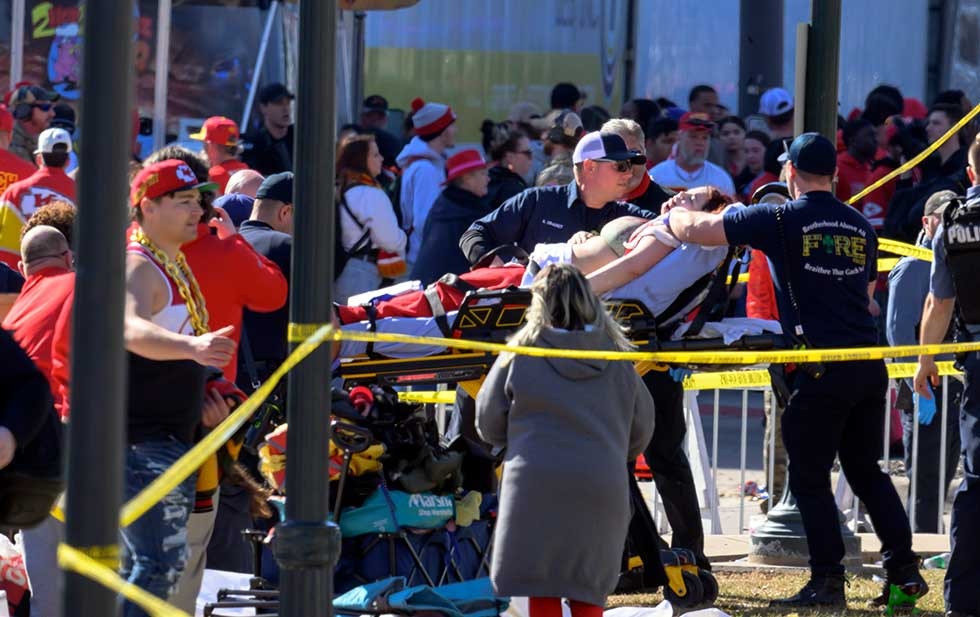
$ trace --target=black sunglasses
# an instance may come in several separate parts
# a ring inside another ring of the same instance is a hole
[[[50,111],[52,107],[52,103],[33,103],[32,106],[39,109],[44,112]]]
[[[631,170],[632,166],[637,165],[644,165],[646,162],[646,157],[641,155],[623,160],[613,160],[601,158],[599,159],[594,159],[598,162],[612,163],[615,170],[620,173],[624,173]]]

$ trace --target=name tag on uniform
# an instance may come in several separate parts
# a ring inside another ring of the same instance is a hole
[[[547,226],[551,227],[555,229],[562,230],[565,225],[560,223],[554,222],[547,219],[542,219],[542,223]]]

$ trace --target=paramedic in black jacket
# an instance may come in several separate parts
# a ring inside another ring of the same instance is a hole
[[[460,247],[471,263],[475,263],[491,250],[501,245],[516,244],[530,254],[537,243],[576,242],[596,234],[602,226],[613,219],[624,216],[636,216],[651,219],[657,215],[620,200],[629,190],[634,165],[643,165],[646,159],[639,151],[629,150],[621,137],[611,133],[592,132],[586,135],[579,142],[573,154],[575,180],[567,185],[532,188],[517,195],[489,214],[473,223],[460,239]]]

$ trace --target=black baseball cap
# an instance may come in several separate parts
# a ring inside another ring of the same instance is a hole
[[[285,97],[292,99],[296,98],[286,87],[283,83],[276,82],[267,85],[261,88],[258,94],[258,100],[260,104],[267,104]]]
[[[362,107],[364,112],[372,112],[387,113],[389,106],[388,101],[383,96],[375,94],[376,95],[371,95],[364,99]]]
[[[646,163],[646,158],[641,152],[629,149],[622,137],[617,134],[598,131],[594,131],[583,136],[574,150],[572,159],[574,164],[582,163],[586,160],[594,160],[617,161],[629,160],[634,164],[642,164]]]
[[[835,146],[826,138],[815,132],[808,132],[800,135],[793,140],[787,152],[783,153],[778,159],[780,163],[792,162],[794,167],[801,171],[822,176],[833,176],[837,166],[837,154]]]
[[[294,174],[291,172],[283,172],[267,176],[260,186],[256,194],[256,199],[270,199],[289,204],[293,204],[293,184]]]
[[[551,92],[550,99],[552,109],[558,109],[573,108],[581,100],[585,98],[585,94],[580,91],[577,86],[571,83],[563,82],[555,85]]]

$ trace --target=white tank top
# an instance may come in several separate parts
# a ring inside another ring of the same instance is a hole
[[[194,336],[194,333],[186,303],[180,294],[176,282],[170,277],[153,256],[151,252],[139,243],[130,243],[127,247],[127,252],[141,255],[151,263],[166,283],[168,297],[164,309],[152,315],[151,320],[154,324],[174,333]]]

